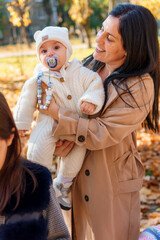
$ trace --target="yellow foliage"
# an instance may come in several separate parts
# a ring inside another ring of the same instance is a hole
[[[29,17],[29,12],[25,12],[27,13],[24,13],[23,18],[23,22],[25,27],[26,27],[31,23],[31,19]]]
[[[69,11],[69,14],[72,19],[73,20],[78,23],[85,24],[87,21],[89,17],[93,12],[93,11],[89,6],[89,1],[83,0],[73,0],[73,3]]]
[[[155,18],[160,19],[160,0],[132,0],[130,1],[134,4],[137,4],[145,7],[151,11]]]
[[[26,1],[22,0],[18,0],[20,6],[24,6],[24,2]]]
[[[8,10],[10,14],[10,18],[9,20],[14,26],[21,27],[22,25],[26,27],[31,23],[30,17],[29,14],[28,7],[26,7],[26,1],[24,0],[17,0],[6,4]],[[29,4],[29,1],[28,2]]]

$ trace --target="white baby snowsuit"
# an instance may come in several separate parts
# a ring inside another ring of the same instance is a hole
[[[53,84],[52,91],[53,89],[53,95],[58,105],[62,106],[76,112],[81,116],[80,106],[83,101],[91,102],[97,106],[93,114],[99,112],[104,102],[104,90],[103,86],[102,81],[98,74],[82,66],[82,63],[76,59],[72,59],[74,60],[68,63],[67,69],[64,70],[64,67],[61,72],[50,71],[50,80]],[[39,112],[36,122],[36,125],[31,134],[29,141],[28,147],[27,158],[42,164],[46,166],[50,169],[52,165],[52,161],[55,148],[55,144],[58,139],[55,139],[52,131],[55,120],[49,116]],[[37,76],[39,72],[43,72],[42,81],[47,84],[49,80],[49,70],[42,65],[43,64],[38,64],[35,70],[35,76],[26,81],[23,87],[21,94],[14,111],[14,117],[18,130],[29,130],[31,126],[33,119],[33,114],[37,108]],[[71,152],[61,161],[59,172],[61,172],[64,177],[75,177],[79,171],[82,165],[86,149],[75,145]]]

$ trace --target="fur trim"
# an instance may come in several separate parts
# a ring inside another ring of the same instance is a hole
[[[40,211],[45,209],[49,203],[50,195],[50,186],[52,182],[52,178],[50,172],[47,168],[36,163],[31,162],[27,160],[22,159],[22,161],[23,165],[32,171],[32,172],[35,176],[37,180],[37,187],[33,193],[33,182],[30,175],[26,172],[26,191],[22,197],[21,198],[19,205],[16,209],[17,210],[12,210],[15,205],[15,196],[12,196],[4,211],[3,210],[3,215],[17,214],[21,214],[29,212],[31,213],[34,211]]]
[[[13,224],[7,224],[1,225],[0,230],[0,239],[3,240],[42,240],[47,239],[47,224],[43,217],[38,221],[31,220],[29,221],[24,221]]]

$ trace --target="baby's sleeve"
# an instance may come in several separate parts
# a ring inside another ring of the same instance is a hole
[[[37,88],[36,79],[34,76],[26,81],[23,87],[19,98],[14,110],[13,116],[18,130],[29,130],[31,126],[31,124],[33,120],[33,114],[36,109],[37,103]]]
[[[95,105],[96,107],[92,115],[98,113],[101,109],[103,105],[105,96],[104,89],[103,85],[102,80],[98,74],[98,73],[92,71],[84,67],[83,66],[80,70],[80,72],[79,76],[81,81],[83,81],[83,87],[85,92],[84,93],[81,97],[78,102],[78,108],[80,109],[81,104],[85,101],[91,103]]]

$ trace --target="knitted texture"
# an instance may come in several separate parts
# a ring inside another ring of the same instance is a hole
[[[53,95],[58,105],[66,108],[78,113],[81,116],[80,106],[83,101],[87,101],[92,103],[96,105],[96,108],[93,114],[98,113],[102,107],[104,100],[104,90],[103,86],[102,81],[98,74],[82,66],[81,62],[75,59],[69,63],[65,73],[63,71],[59,73],[52,71],[50,73],[50,80],[53,84]],[[54,120],[50,117],[46,115],[39,113],[37,124],[31,134],[28,147],[28,153],[27,157],[31,160],[41,163],[50,168],[52,164],[52,157],[54,152],[56,139],[53,136],[52,129],[54,124]],[[24,120],[24,128],[26,125],[26,118],[28,121],[28,115],[30,116],[29,125],[31,124],[32,120],[33,112],[28,114],[28,109],[34,109],[30,106],[36,106],[36,103],[31,102],[30,96],[35,96],[37,91],[36,84],[36,77],[33,77],[26,82],[22,90],[21,95],[14,112],[15,121],[18,128],[19,124],[22,128],[22,123]],[[81,167],[84,155],[84,150],[79,147],[78,153],[74,153],[73,158],[71,157],[72,151],[71,150],[70,158],[68,157],[68,160],[72,166],[72,160],[77,162],[80,161],[79,165]],[[38,74],[38,71],[43,70],[43,74],[42,81],[48,84],[49,74],[48,69],[40,65],[36,67],[35,74]],[[68,172],[66,177],[73,177]],[[76,174],[79,168],[77,164],[75,162],[75,166],[77,166]]]
[[[40,30],[36,31],[34,35],[34,39],[36,40],[36,50],[38,59],[40,60],[39,57],[39,50],[42,44],[50,40],[54,40],[59,42],[63,44],[67,49],[67,57],[66,61],[68,61],[72,54],[72,47],[70,41],[69,42],[68,29],[64,27],[47,26],[49,27],[45,27],[41,32]]]
[[[160,225],[156,225],[158,226],[153,226],[148,228],[143,231],[139,238],[139,240],[160,240]]]

